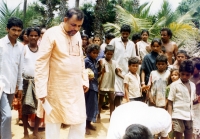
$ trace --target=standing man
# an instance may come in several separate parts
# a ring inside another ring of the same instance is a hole
[[[21,43],[17,41],[17,39],[20,35],[23,28],[23,24],[21,20],[17,18],[13,17],[9,18],[11,19],[8,19],[7,27],[6,29],[8,34],[0,40],[0,73],[1,79],[0,77],[0,82],[4,83],[3,93],[2,93],[0,101],[0,119],[1,123],[0,130],[0,138],[3,139],[11,139],[11,105],[15,92],[19,94],[18,95],[21,99],[22,89],[22,73],[24,54],[24,47]]]
[[[174,61],[176,57],[176,54],[178,50],[178,47],[176,43],[170,40],[171,39],[173,34],[172,35],[172,31],[168,28],[162,28],[160,32],[161,35],[162,45],[165,47],[168,59],[169,64],[172,65]],[[174,60],[173,59],[174,57]]]
[[[63,22],[58,26],[53,27],[47,30],[43,36],[40,46],[38,58],[36,62],[35,78],[36,92],[37,97],[43,102],[48,101],[53,109],[49,115],[45,114],[46,129],[45,133],[46,139],[59,139],[61,122],[65,124],[70,125],[70,129],[68,139],[83,139],[85,134],[85,128],[86,114],[84,92],[87,92],[89,84],[88,75],[85,69],[83,57],[81,36],[79,31],[83,23],[84,15],[82,11],[76,8],[74,8],[67,11],[65,16]]]
[[[122,75],[124,75],[128,73],[128,61],[130,57],[132,57],[136,56],[135,46],[133,42],[128,39],[131,31],[131,27],[128,25],[124,24],[124,26],[123,24],[120,30],[121,36],[122,37],[112,39],[109,44],[114,46],[115,48],[114,54],[113,56],[113,60],[115,60],[118,64],[121,69],[122,73]],[[119,106],[124,95],[124,91],[123,80],[121,77],[115,76],[115,106]]]

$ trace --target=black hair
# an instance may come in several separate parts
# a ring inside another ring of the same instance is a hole
[[[41,30],[37,27],[31,27],[27,28],[27,36],[29,36],[32,31],[34,31],[38,33],[38,36],[42,35],[41,34]]]
[[[23,23],[21,19],[15,17],[11,17],[10,19],[9,17],[7,24],[7,28],[9,29],[14,26],[18,27],[22,29],[23,29]]]
[[[97,50],[99,51],[100,49],[99,45],[95,44],[90,44],[87,48],[87,54],[90,54],[92,51]]]
[[[200,58],[198,57],[194,57],[190,59],[193,61],[194,67],[198,69],[199,71],[200,69]]]
[[[144,29],[143,31],[142,29],[141,36],[143,33],[147,33],[149,37],[149,31]]]
[[[95,38],[99,38],[102,42],[102,39],[100,35],[96,34],[95,36],[94,34],[93,40],[93,42]]]
[[[105,53],[108,51],[113,51],[114,53],[115,47],[112,45],[107,45],[105,48],[104,54]]]
[[[177,54],[175,55],[182,54],[183,54],[187,57],[188,56],[186,51],[184,50],[178,50]]]
[[[168,28],[162,28],[160,32],[161,33],[163,31],[167,31],[167,35],[170,36],[170,40],[171,39],[173,35],[172,31]]]
[[[134,35],[133,33],[132,40],[132,41],[139,40],[141,40],[141,35],[139,33],[135,33]]]
[[[142,125],[138,124],[133,124],[129,126],[128,126],[125,132],[125,136],[124,134],[123,139],[153,139],[153,135],[152,134],[148,128]]]
[[[84,13],[78,8],[72,8],[70,9],[66,12],[65,17],[70,18],[74,15],[77,15],[77,20],[82,20],[84,17]]]
[[[137,57],[131,57],[132,58],[129,58],[128,63],[129,67],[131,64],[139,64],[140,63],[140,59]]]
[[[167,65],[167,60],[168,60],[166,56],[164,55],[158,55],[156,58],[156,64],[159,62],[165,62]]]
[[[105,33],[105,38],[110,40],[116,37],[114,36],[116,35],[110,34],[112,33],[107,33],[106,35]]]
[[[187,60],[183,61],[180,65],[179,72],[187,72],[193,74],[194,70],[194,66],[192,61],[190,60]]]
[[[177,69],[173,69],[170,71],[170,75],[168,79],[168,85],[170,85],[172,83],[171,76],[173,72],[178,72],[178,76],[179,74],[179,70]]]
[[[89,39],[88,35],[86,34],[81,34],[81,37],[82,39],[85,38]]]
[[[161,47],[162,44],[161,39],[155,38],[154,38],[151,43],[151,46],[153,46],[156,41]]]
[[[130,33],[131,32],[131,28],[130,25],[124,24],[121,26],[120,33],[123,32],[129,32]]]
[[[24,41],[23,37],[26,33],[26,29],[23,29],[19,37],[19,40],[23,42]]]

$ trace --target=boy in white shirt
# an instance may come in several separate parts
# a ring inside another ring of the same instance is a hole
[[[142,99],[141,89],[140,82],[140,78],[138,74],[137,73],[137,69],[138,71],[140,61],[139,58],[135,57],[133,57],[128,60],[129,73],[125,75],[124,79],[124,83],[125,97],[127,101],[127,102],[136,100],[137,101],[141,101]]]
[[[175,135],[176,139],[182,139],[182,135],[184,132],[184,135],[185,139],[192,139],[193,127],[193,117],[194,119],[192,108],[193,110],[193,104],[199,101],[200,101],[200,97],[197,97],[196,99],[196,88],[194,83],[189,80],[192,75],[193,71],[194,73],[194,68],[193,64],[191,60],[186,60],[181,63],[179,70],[180,75],[180,79],[172,83],[170,87],[170,90],[168,98],[168,111],[172,118],[172,122],[173,128]]]

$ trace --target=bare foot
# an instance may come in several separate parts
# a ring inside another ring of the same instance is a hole
[[[28,133],[24,133],[24,139],[29,139],[29,134]]]
[[[90,124],[86,126],[86,130],[88,127],[88,129],[96,131],[96,127],[91,124]]]
[[[42,138],[39,133],[33,133],[33,135],[35,138],[33,139],[42,139]]]
[[[87,135],[91,135],[91,133],[89,129],[87,127],[86,130],[85,134]]]
[[[97,117],[96,123],[101,123],[101,118],[99,117]]]

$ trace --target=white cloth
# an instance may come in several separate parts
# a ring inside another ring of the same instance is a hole
[[[193,133],[196,135],[200,135],[200,103],[199,103],[193,106],[194,115],[193,126]]]
[[[126,128],[130,125],[133,124],[140,124],[147,127],[151,132],[154,135],[160,133],[162,137],[167,137],[168,134],[171,130],[171,117],[166,110],[162,109],[163,108],[150,107],[146,104],[142,102],[134,101],[127,103],[121,105],[114,110],[111,117],[110,124],[107,135],[107,139],[122,139],[123,135],[124,136]]]
[[[124,79],[124,83],[128,84],[129,98],[136,98],[141,97],[142,93],[141,95],[140,81],[140,78],[138,74],[136,72],[136,76],[134,75],[130,72],[129,73],[125,75]]]
[[[38,51],[34,53],[35,52],[31,52],[28,46],[29,45],[25,45],[24,54],[25,54],[24,59],[24,64],[23,73],[27,76],[29,76],[34,77],[35,69],[35,65],[38,53]]]
[[[140,41],[136,43],[138,51],[138,53],[141,59],[143,59],[144,58],[146,54],[148,54],[147,50],[146,49],[147,46],[151,46],[149,44],[141,40],[142,41]]]
[[[164,107],[166,104],[166,88],[168,83],[168,79],[170,75],[170,71],[168,70],[164,71],[166,72],[160,73],[156,70],[155,70],[150,73],[149,81],[148,85],[151,85],[151,93],[153,97],[154,99],[155,97],[155,100],[156,106],[160,107]]]
[[[60,131],[61,123],[46,123],[45,128],[45,138],[48,139],[59,139],[60,137]],[[85,122],[80,124],[75,125],[71,125],[69,131],[68,138],[66,139],[84,139],[85,135],[85,124],[86,126]],[[66,136],[67,138],[67,135]]]
[[[135,45],[132,41],[128,40],[128,41],[126,45],[126,47],[124,44],[121,38],[120,36],[120,38],[116,38],[112,39],[110,43],[109,44],[114,46],[115,48],[114,54],[112,59],[116,61],[118,65],[121,69],[122,71],[122,75],[124,75],[128,73],[128,60],[131,56],[132,57],[136,56]],[[116,74],[115,79],[115,92],[123,92],[124,94],[123,80],[119,77]]]
[[[104,52],[105,51],[105,47],[108,45],[106,43],[102,43],[104,44],[101,44],[100,49]]]
[[[1,72],[2,70],[1,80],[5,85],[3,91],[8,94],[12,94],[15,93],[16,85],[17,85],[19,90],[22,90],[22,72],[24,56],[24,47],[21,43],[17,41],[15,45],[13,46],[8,38],[7,34],[6,36],[1,39],[0,40],[0,44],[1,50],[0,52],[2,56],[2,63]]]
[[[177,81],[173,82],[170,86],[170,90],[168,98],[168,100],[173,101],[173,105],[172,118],[176,119],[187,120],[193,120],[193,110],[192,112],[193,106],[193,101],[196,97],[196,87],[194,83],[190,81],[189,81],[191,89],[191,95],[189,95],[189,92],[187,88],[182,82],[179,78]]]

